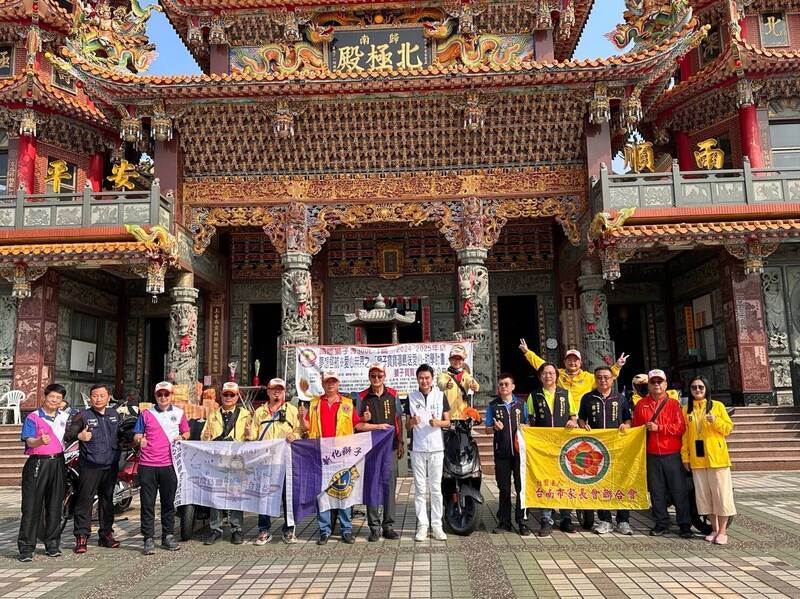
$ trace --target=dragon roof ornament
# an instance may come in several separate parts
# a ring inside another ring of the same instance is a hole
[[[156,3],[143,8],[137,0],[130,0],[130,9],[120,6],[113,8],[107,0],[79,0],[74,13],[72,28],[66,42],[67,48],[73,53],[92,63],[118,72],[139,74],[145,72],[156,57],[155,46],[149,42],[146,33],[146,25],[153,10],[162,11],[161,7]]]
[[[627,47],[629,43],[634,42],[634,52],[655,46],[663,42],[690,23],[693,12],[688,0],[625,0],[626,10],[623,16],[625,22],[618,25],[615,30],[606,35],[620,49]]]

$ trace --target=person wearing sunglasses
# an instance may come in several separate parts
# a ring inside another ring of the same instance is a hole
[[[201,441],[235,441],[242,442],[247,441],[252,437],[250,413],[242,406],[238,405],[240,397],[238,384],[234,382],[226,382],[222,387],[222,404],[220,408],[210,413],[207,419],[201,434]],[[215,508],[210,508],[210,532],[204,541],[204,545],[212,545],[222,537],[222,522],[224,514],[227,512],[231,529],[231,544],[243,544],[242,528],[244,517],[243,510],[222,510]]]
[[[725,438],[732,432],[733,424],[723,404],[710,398],[710,388],[706,379],[701,376],[695,376],[690,380],[688,404],[682,409],[686,424],[683,440],[681,456],[685,469],[691,471],[695,490],[695,500],[699,514],[708,516],[713,530],[704,540],[720,545],[726,545],[728,541],[727,531],[728,519],[736,514],[731,477],[731,462]]]
[[[180,549],[174,537],[175,495],[177,488],[177,477],[173,467],[171,447],[173,443],[189,438],[189,425],[183,410],[172,405],[173,393],[173,386],[171,382],[164,381],[157,384],[154,391],[156,402],[154,406],[141,413],[134,428],[134,442],[140,449],[139,475],[140,479],[141,531],[144,538],[143,555],[152,555],[155,551],[155,505],[156,495],[160,495],[162,548],[172,551]]]
[[[253,422],[251,440],[269,440],[284,439],[290,443],[300,438],[301,434],[297,407],[286,401],[286,382],[280,378],[272,378],[267,385],[268,402],[257,409],[253,417]],[[258,519],[258,533],[253,545],[262,546],[271,540],[270,531],[272,520],[268,514],[259,514]],[[286,507],[285,494],[286,490],[284,484],[284,522],[282,530],[283,541],[288,544],[296,543],[295,528],[286,525]]]
[[[359,393],[361,411],[360,415],[361,421],[356,427],[357,432],[394,429],[393,448],[396,454],[396,459],[392,459],[386,496],[381,517],[379,513],[379,506],[367,506],[367,515],[370,532],[368,542],[377,542],[381,536],[390,540],[399,539],[399,534],[394,530],[395,502],[398,461],[404,454],[404,447],[400,417],[403,412],[396,390],[385,385],[386,375],[385,366],[379,362],[374,362],[368,366],[369,387]]]

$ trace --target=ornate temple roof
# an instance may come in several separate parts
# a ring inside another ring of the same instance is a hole
[[[429,7],[438,9],[449,6],[458,6],[463,3],[435,0],[423,3],[410,0],[381,1],[367,0],[345,0],[333,3],[310,0],[287,2],[276,0],[162,0],[161,4],[172,26],[203,70],[207,72],[209,67],[209,56],[208,45],[192,39],[191,26],[209,22],[223,15],[228,40],[234,45],[257,45],[281,40],[286,15],[295,13],[309,15],[322,13],[339,14],[361,10],[398,9],[422,11]],[[533,8],[534,1],[480,0],[463,4],[475,4],[475,26],[477,31],[491,33],[516,33],[530,31],[534,18],[527,8]],[[594,4],[594,0],[569,0],[574,12],[574,18],[567,31],[554,39],[554,53],[556,60],[566,60],[571,57],[579,41]]]
[[[69,12],[55,0],[12,0],[0,0],[0,22],[9,22],[21,25],[29,23],[34,15],[34,4],[37,8],[36,16],[43,28],[64,33],[68,32],[72,23],[72,18]]]

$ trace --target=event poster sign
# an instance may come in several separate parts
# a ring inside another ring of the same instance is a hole
[[[281,508],[289,445],[284,439],[266,441],[238,442],[216,441],[183,441],[172,444],[173,462],[178,481],[175,502],[176,506],[191,504],[277,516],[281,515]]]
[[[640,510],[650,507],[647,489],[645,447],[646,432],[643,426],[620,432],[616,429],[600,429],[589,431],[578,429],[572,431],[562,428],[540,428],[524,426],[519,428],[518,435],[520,449],[523,508],[622,509]]]
[[[344,393],[354,392],[365,388],[369,385],[367,368],[370,363],[380,362],[386,366],[386,384],[403,393],[409,393],[417,389],[416,370],[419,365],[426,363],[432,366],[437,374],[445,370],[449,364],[448,358],[450,350],[456,345],[460,345],[466,349],[467,357],[465,361],[467,368],[471,370],[473,361],[473,344],[469,342],[433,342],[427,343],[402,344],[378,347],[364,346],[329,346],[311,345],[295,346],[296,364],[296,388],[298,396],[301,400],[310,400],[313,396],[323,393],[320,377],[322,371],[335,370],[341,378],[340,390]]]

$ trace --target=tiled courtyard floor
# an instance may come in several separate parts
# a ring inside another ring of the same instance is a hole
[[[115,532],[123,543],[119,550],[102,549],[90,544],[90,552],[81,558],[72,554],[71,524],[64,533],[63,558],[47,558],[39,549],[32,563],[21,564],[16,561],[19,491],[0,488],[0,597],[128,597],[134,599],[157,597],[232,597],[361,598],[536,597],[800,597],[800,474],[735,474],[738,512],[727,547],[712,546],[699,537],[684,541],[673,534],[658,539],[646,536],[651,523],[644,514],[633,514],[634,537],[611,534],[600,537],[584,530],[572,536],[556,531],[549,540],[513,534],[492,535],[497,490],[491,478],[485,483],[484,496],[488,498],[481,529],[466,539],[451,535],[446,542],[413,542],[415,524],[410,479],[399,480],[397,526],[401,540],[367,543],[368,529],[362,517],[353,521],[358,542],[350,547],[334,538],[324,547],[316,547],[316,524],[308,519],[298,529],[300,543],[288,547],[277,539],[262,548],[252,545],[256,522],[255,516],[246,517],[247,543],[233,547],[226,538],[209,548],[201,544],[202,530],[178,552],[157,551],[156,556],[141,556],[137,504],[118,521]]]

